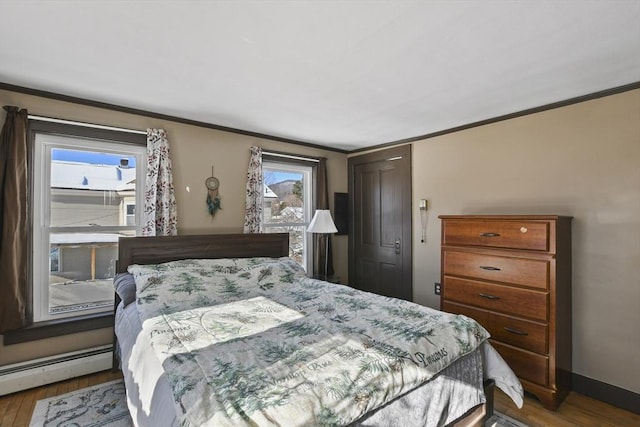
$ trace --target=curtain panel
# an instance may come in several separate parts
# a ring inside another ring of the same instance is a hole
[[[326,264],[327,268],[327,276],[332,276],[334,273],[331,240],[331,236],[326,234],[313,234],[313,243],[314,247],[313,262],[313,276],[324,276],[325,272],[325,259],[328,251],[328,260]],[[316,196],[316,209],[329,210],[328,186],[327,181],[326,158],[319,158],[316,174],[315,192]],[[328,246],[325,246],[325,239]]]
[[[28,275],[27,271],[28,247],[28,185],[27,140],[28,114],[27,110],[12,106],[5,106],[6,118],[0,136],[0,328],[0,333],[23,328],[29,324],[27,313]]]
[[[165,131],[161,129],[147,129],[147,171],[144,198],[143,229],[143,236],[164,236],[177,234],[177,210],[172,175],[172,169],[168,139]]]
[[[250,148],[250,158],[247,176],[246,193],[246,205],[244,225],[243,229],[245,233],[260,233],[264,230],[262,229],[263,213],[263,194],[264,192],[262,160],[262,148],[254,146]]]

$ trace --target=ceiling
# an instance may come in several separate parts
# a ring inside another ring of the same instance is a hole
[[[0,13],[4,18],[0,30],[0,83],[13,85],[247,131],[350,151],[433,133],[634,83],[640,80],[640,0],[428,1],[120,1],[30,1],[0,0]]]

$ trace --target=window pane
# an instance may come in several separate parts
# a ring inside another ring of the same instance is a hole
[[[288,226],[284,227],[276,226],[265,226],[265,232],[270,233],[289,233],[289,257],[293,259],[300,264],[304,266],[304,241],[306,226]]]
[[[264,169],[264,176],[265,188],[263,213],[265,224],[274,223],[301,223],[305,222],[304,204],[304,174],[295,172],[272,169]]]
[[[132,231],[120,233],[50,233],[50,243],[49,308],[49,314],[58,314],[73,311],[113,306],[113,286],[112,282],[115,272],[115,264],[117,257],[118,237],[127,235],[132,236],[136,233]]]
[[[50,233],[49,315],[113,306],[113,292],[112,281],[115,271],[118,237],[122,234],[93,232],[99,227],[136,226],[135,212],[136,160],[134,156],[78,149],[51,148],[50,201],[50,227],[88,227],[87,232]],[[133,230],[121,235],[136,235]]]
[[[144,181],[146,147],[141,144],[117,143],[117,138],[106,140],[72,136],[59,133],[37,132],[35,136],[34,166],[33,241],[33,315],[36,322],[101,312],[112,311],[113,297],[112,281],[115,271],[119,236],[135,236],[140,230],[140,208],[135,205],[141,202],[140,191],[136,196],[136,184]]]
[[[311,212],[313,168],[311,165],[305,165],[298,163],[288,163],[284,160],[276,162],[270,161],[263,163],[264,192],[263,205],[263,228],[265,232],[286,232],[290,234],[290,257],[300,264],[307,271],[312,261],[312,247],[308,244],[309,238],[306,228],[311,218]]]
[[[135,204],[136,176],[135,157],[91,151],[52,148],[51,153],[51,178],[50,182],[51,192],[50,206],[51,210],[50,225],[54,227],[104,226],[133,225],[127,218],[127,205]]]

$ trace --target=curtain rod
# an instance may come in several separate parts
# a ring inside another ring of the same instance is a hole
[[[262,150],[262,154],[276,157],[280,157],[285,158],[297,160],[307,161],[319,163],[320,161],[321,160],[315,158],[305,157],[298,156],[275,152],[263,151]]]
[[[108,130],[139,134],[147,135],[147,131],[136,130],[110,126],[94,124],[90,123],[73,121],[63,119],[59,119],[41,116],[33,115],[29,114],[28,117],[29,119],[56,123],[67,124],[86,127]]]

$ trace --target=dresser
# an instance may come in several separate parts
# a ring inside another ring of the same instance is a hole
[[[542,215],[489,215],[442,215],[441,256],[441,310],[466,315],[475,319],[490,332],[492,344],[520,379],[525,389],[536,396],[546,409],[555,410],[571,389],[572,348],[571,319],[571,217]]]

